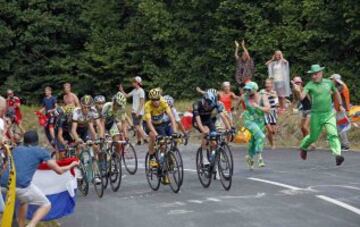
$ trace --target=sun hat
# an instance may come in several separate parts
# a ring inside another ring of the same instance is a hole
[[[324,70],[326,68],[324,67],[319,66],[321,65],[315,64],[314,65],[313,64],[308,72],[307,70],[307,74],[313,74]]]

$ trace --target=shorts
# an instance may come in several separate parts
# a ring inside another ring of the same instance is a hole
[[[135,126],[140,126],[142,123],[142,115],[138,115],[137,117],[135,113],[131,113],[133,124]]]
[[[73,142],[73,140],[69,132],[64,130],[63,128],[63,133],[62,137],[65,138],[63,139],[69,143]],[[57,144],[57,148],[59,152],[65,152],[65,146],[58,141]]]
[[[216,124],[216,120],[210,120],[206,121],[202,121],[203,126],[207,126],[209,128],[210,132],[215,132],[217,131]],[[201,133],[200,129],[197,125],[197,123],[193,120],[193,127],[199,131]],[[194,119],[196,118],[192,118]]]
[[[28,204],[40,206],[46,205],[50,205],[51,204],[50,202],[45,195],[38,187],[33,184],[30,184],[28,187],[24,188],[16,188],[16,199],[21,202],[19,203],[22,204],[26,203]]]
[[[155,125],[154,126],[154,127],[157,133],[161,136],[170,136],[172,135],[172,131],[171,124],[167,123],[161,123],[163,124]],[[144,131],[148,134],[150,133],[150,129],[147,126],[146,122],[144,120],[143,125]]]
[[[77,133],[81,139],[85,142],[89,139],[89,135],[88,128],[86,127],[77,127]]]
[[[310,118],[311,114],[311,110],[301,110],[301,116],[303,119]]]
[[[265,116],[265,125],[276,125],[277,123],[277,118],[278,118],[276,110],[270,110],[270,113],[267,113]]]
[[[54,116],[48,116],[47,127],[52,127],[53,128],[54,127],[56,123],[56,119],[58,119]]]

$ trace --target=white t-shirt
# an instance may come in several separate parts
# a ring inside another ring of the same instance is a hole
[[[133,98],[132,108],[132,112],[137,113],[137,112],[139,108],[140,103],[140,99],[143,98],[145,103],[145,93],[143,89],[141,88],[137,88],[139,89],[134,89],[129,93]],[[143,115],[144,115],[144,106],[143,106],[140,113],[138,114]]]

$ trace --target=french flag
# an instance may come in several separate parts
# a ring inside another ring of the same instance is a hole
[[[61,218],[70,214],[74,213],[76,203],[75,192],[76,194],[77,184],[74,169],[63,174],[59,175],[49,168],[46,163],[42,163],[44,164],[39,165],[38,169],[35,174],[32,181],[47,197],[51,203],[52,206],[50,211],[43,221],[48,221]],[[76,158],[69,158],[63,160],[57,161],[59,166],[66,166],[73,162],[77,160]],[[31,219],[33,215],[37,208],[37,206],[29,205],[27,216],[28,219]]]

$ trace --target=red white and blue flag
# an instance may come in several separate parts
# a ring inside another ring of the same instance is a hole
[[[61,218],[68,215],[74,213],[76,202],[75,194],[77,187],[77,181],[76,181],[74,169],[63,174],[59,175],[49,168],[46,163],[42,163],[39,167],[34,176],[32,183],[36,185],[47,197],[51,203],[51,209],[47,216],[42,221],[48,221]],[[57,162],[59,166],[66,166],[77,160],[73,158],[68,158]],[[30,205],[28,209],[27,218],[31,219],[38,206]]]

